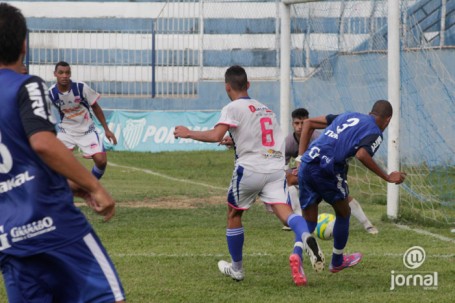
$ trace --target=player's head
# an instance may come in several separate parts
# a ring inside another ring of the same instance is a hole
[[[235,65],[228,68],[225,73],[225,85],[226,91],[231,100],[234,100],[238,94],[245,93],[249,89],[249,84],[246,72],[244,68],[237,65]]]
[[[0,65],[12,65],[19,61],[22,62],[23,57],[25,56],[26,48],[25,42],[27,30],[26,21],[20,10],[6,3],[0,3]]]
[[[56,77],[58,85],[61,87],[65,88],[69,86],[70,82],[71,74],[71,70],[70,66],[67,62],[63,61],[59,61],[55,66],[54,75]]]
[[[303,125],[304,120],[308,119],[309,118],[309,114],[307,110],[304,108],[296,108],[291,114],[292,120],[292,124],[294,131],[294,133],[298,136],[300,136]]]
[[[372,115],[375,117],[376,123],[380,128],[381,130],[385,130],[390,122],[391,119],[393,114],[393,110],[392,106],[389,101],[385,100],[379,100],[374,103],[374,104],[370,113],[370,115]]]

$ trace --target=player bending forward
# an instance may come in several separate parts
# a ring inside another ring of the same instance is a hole
[[[383,132],[391,120],[393,111],[390,103],[385,100],[379,100],[373,106],[369,115],[353,112],[349,112],[338,115],[332,115],[322,116],[305,120],[300,142],[299,152],[302,156],[298,174],[299,179],[300,197],[304,217],[307,223],[306,227],[306,233],[311,234],[317,225],[318,206],[323,199],[332,206],[336,215],[336,219],[333,232],[334,240],[332,259],[329,268],[331,272],[335,273],[359,263],[362,257],[360,253],[344,255],[343,252],[348,240],[350,214],[348,185],[346,181],[347,176],[348,160],[354,156],[370,170],[387,182],[399,184],[404,181],[406,174],[398,171],[388,174],[381,169],[372,158],[383,140]],[[325,128],[324,133],[308,147],[311,135],[314,130]]]
[[[304,108],[297,108],[291,113],[292,121],[293,133],[289,134],[285,139],[285,154],[286,166],[291,165],[291,158],[298,158],[299,145],[303,124],[305,120],[309,118],[309,112]],[[291,169],[287,166],[286,175],[289,193],[288,196],[288,204],[290,204],[295,214],[303,215],[299,199],[298,181],[297,174],[297,169]],[[374,235],[378,233],[377,228],[373,225],[364,212],[359,202],[351,196],[349,196],[349,205],[351,209],[351,214],[363,225],[365,230],[370,234]],[[319,131],[314,131],[309,142],[315,141],[314,140],[321,135]],[[285,226],[284,225],[283,230],[289,230],[289,227]]]

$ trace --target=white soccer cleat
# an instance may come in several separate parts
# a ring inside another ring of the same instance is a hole
[[[324,255],[318,244],[316,240],[313,236],[308,236],[305,242],[305,250],[309,258],[314,270],[317,272],[320,272],[324,270],[325,264],[325,260]]]
[[[225,275],[229,276],[233,279],[237,281],[242,281],[244,278],[244,274],[243,270],[236,271],[232,268],[232,264],[223,260],[222,260],[218,262],[218,267],[221,273],[222,273]]]
[[[378,234],[378,232],[379,232],[377,228],[372,225],[367,227],[364,229],[368,232],[367,233],[374,235]]]

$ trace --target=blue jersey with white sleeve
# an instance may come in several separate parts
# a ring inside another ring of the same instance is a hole
[[[85,217],[73,203],[73,196],[66,179],[48,167],[33,150],[29,143],[29,137],[37,132],[46,131],[55,132],[55,123],[51,113],[50,102],[45,82],[40,77],[19,74],[9,69],[0,69],[0,261],[7,255],[22,256],[28,256],[66,245],[78,240],[87,234],[91,228]]]
[[[328,115],[327,118],[328,125],[319,138],[313,141],[302,157],[302,161],[308,163],[320,163],[321,168],[326,172],[331,173],[345,169],[348,159],[354,156],[361,147],[365,148],[370,155],[374,156],[383,139],[382,132],[375,122],[374,116],[353,112],[347,112],[339,115]]]

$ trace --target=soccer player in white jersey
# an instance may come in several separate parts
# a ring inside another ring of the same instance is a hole
[[[242,214],[251,207],[258,195],[265,204],[268,210],[272,210],[282,223],[288,225],[295,233],[296,242],[295,246],[299,248],[300,256],[293,253],[289,258],[292,276],[295,284],[299,286],[305,285],[307,280],[302,267],[302,252],[305,244],[312,253],[310,260],[315,270],[320,271],[324,266],[324,257],[313,236],[307,234],[305,239],[301,239],[306,227],[303,217],[293,213],[291,208],[286,202],[287,190],[284,167],[284,137],[274,113],[265,105],[249,97],[248,92],[249,84],[245,70],[239,66],[232,66],[225,72],[225,89],[231,102],[222,109],[220,119],[213,129],[205,131],[193,131],[184,126],[176,126],[174,136],[178,138],[186,138],[206,142],[221,142],[228,130],[234,144],[235,156],[235,166],[230,187],[227,194],[228,212],[226,237],[229,251],[232,261],[219,261],[218,266],[220,272],[238,281],[244,280],[243,259],[244,229],[242,225]]]
[[[71,67],[67,62],[61,61],[55,65],[54,75],[58,81],[49,90],[49,95],[53,103],[59,111],[61,120],[58,126],[58,138],[64,143],[66,147],[72,150],[77,146],[81,149],[84,158],[92,158],[94,162],[92,170],[92,174],[99,179],[103,176],[107,163],[107,158],[103,143],[95,127],[90,111],[90,107],[104,129],[105,135],[113,144],[117,144],[116,137],[108,128],[104,114],[101,108],[97,102],[101,96],[84,82],[75,82],[71,81]]]
[[[300,138],[304,121],[309,118],[309,112],[304,108],[297,108],[291,113],[293,132],[286,137],[285,142],[285,157],[288,185],[289,189],[288,202],[296,214],[302,215],[302,211],[299,199],[297,171],[291,160],[298,157]],[[351,196],[349,196],[349,205],[351,209],[351,213],[363,226],[366,231],[371,234],[377,234],[378,232],[377,228],[373,225],[364,212],[359,202]],[[311,136],[310,143],[320,136],[320,131],[314,131]],[[284,225],[283,230],[289,230],[289,227],[285,226]]]

